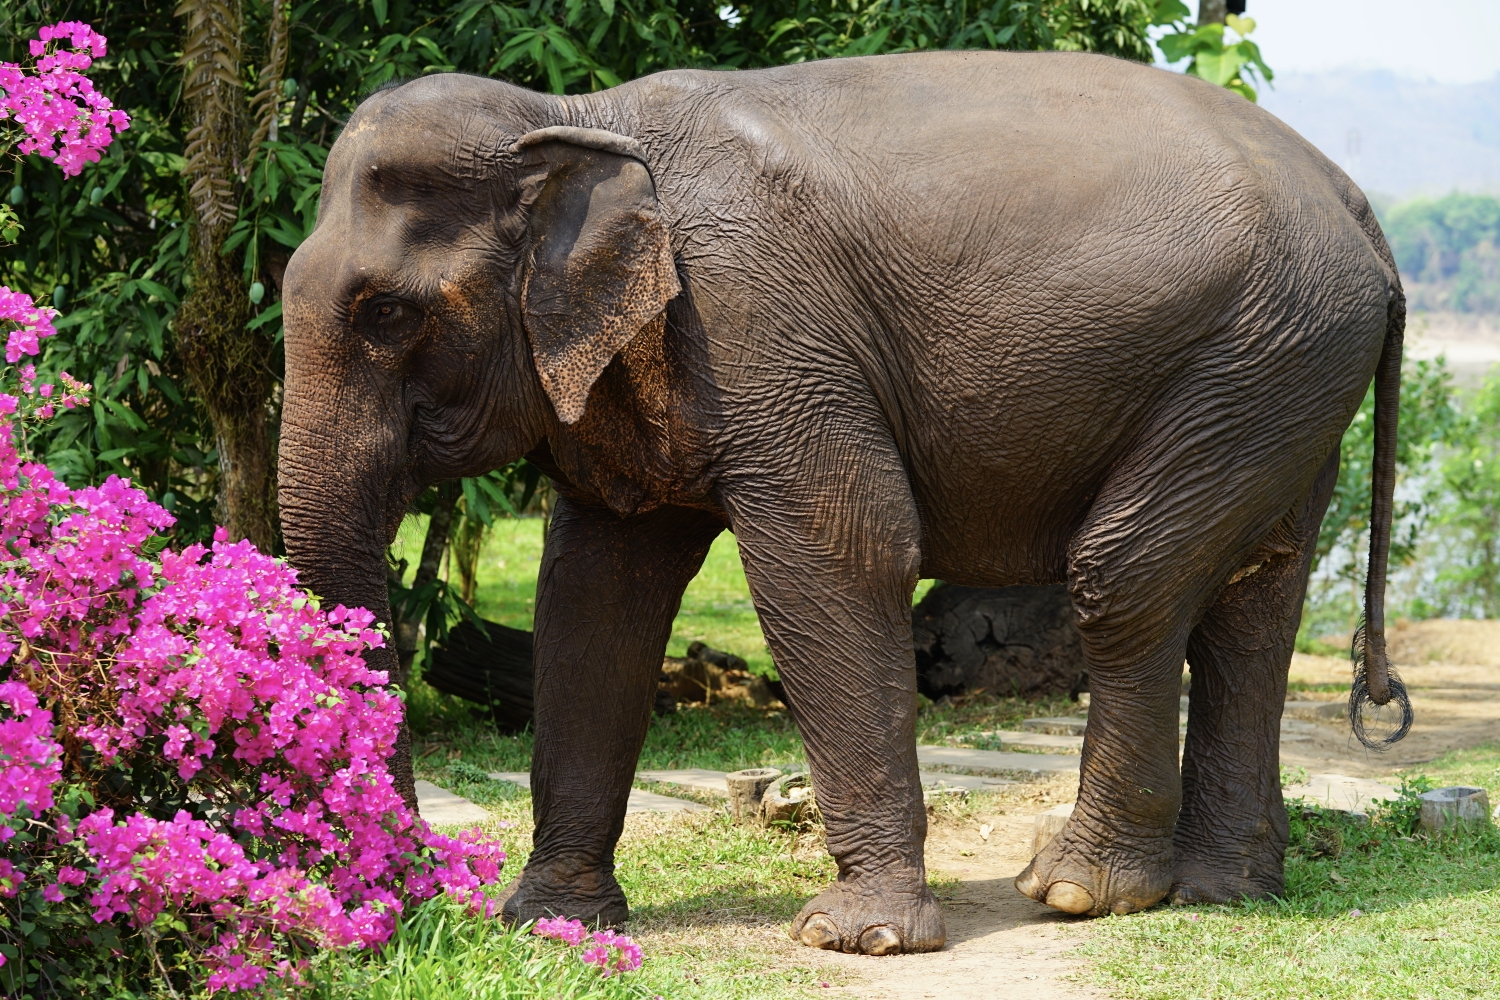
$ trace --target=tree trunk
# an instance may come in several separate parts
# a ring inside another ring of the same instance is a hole
[[[241,0],[185,0],[177,10],[186,22],[183,57],[185,106],[189,125],[186,169],[195,212],[193,239],[193,286],[176,316],[175,327],[186,368],[215,428],[220,467],[219,485],[220,515],[233,541],[246,537],[264,552],[272,552],[276,541],[275,472],[268,413],[272,382],[269,364],[272,346],[269,333],[244,329],[251,312],[239,253],[224,256],[222,249],[236,219],[246,157],[246,101],[240,74],[244,22]]]
[[[1227,16],[1227,5],[1226,0],[1200,0],[1198,22],[1200,26],[1212,23],[1224,24]]]
[[[419,563],[410,590],[412,596],[436,580],[444,553],[448,543],[451,524],[460,491],[457,483],[445,482],[438,486],[437,498],[430,518]],[[393,680],[405,688],[418,646],[418,637],[423,618],[411,607],[394,608],[396,642],[399,661],[399,676]]]

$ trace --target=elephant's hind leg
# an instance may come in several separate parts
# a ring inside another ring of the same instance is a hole
[[[1178,730],[1180,681],[1190,633],[1254,545],[1310,490],[1317,464],[1297,468],[1297,452],[1269,435],[1258,453],[1245,448],[1244,438],[1225,432],[1245,416],[1225,408],[1212,424],[1193,412],[1164,414],[1156,429],[1112,473],[1068,548],[1070,585],[1089,671],[1091,705],[1082,756],[1078,802],[1067,825],[1015,881],[1020,892],[1066,912],[1095,915],[1129,913],[1155,904],[1169,894],[1174,878],[1174,834],[1182,798]]]
[[[1240,579],[1227,586],[1191,635],[1187,653],[1192,673],[1188,738],[1182,766],[1183,802],[1176,829],[1172,901],[1181,904],[1224,902],[1242,897],[1258,898],[1281,891],[1288,824],[1280,790],[1278,747],[1286,684],[1308,572],[1320,524],[1337,478],[1338,456],[1336,451],[1319,475],[1308,496],[1257,550]]]

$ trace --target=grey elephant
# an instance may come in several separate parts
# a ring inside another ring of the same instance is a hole
[[[874,954],[941,948],[945,925],[924,870],[925,819],[914,744],[916,701],[910,604],[919,577],[977,586],[1066,583],[1077,615],[1092,694],[1077,806],[1065,829],[1016,880],[1022,892],[1072,914],[1126,913],[1156,904],[1257,897],[1280,889],[1288,830],[1278,779],[1278,725],[1308,567],[1337,473],[1340,438],[1374,377],[1377,403],[1370,570],[1356,699],[1405,699],[1387,664],[1382,626],[1404,310],[1398,273],[1366,198],[1340,170],[1267,112],[1201,80],[1094,55],[952,52],[839,60],[750,72],[666,72],[587,96],[551,97],[482,78],[438,74],[373,94],[350,120],[328,158],[317,225],[285,272],[286,379],[279,496],[288,555],[306,583],[328,599],[387,611],[383,550],[420,488],[528,456],[553,476],[560,494],[539,575],[535,644],[534,850],[504,908],[511,920],[559,913],[614,924],[629,914],[612,862],[663,652],[682,593],[721,530],[736,534],[758,614],[804,739],[839,878],[801,910],[791,933],[807,945]],[[1183,658],[1192,665],[1191,718],[1179,768],[1178,691]]]

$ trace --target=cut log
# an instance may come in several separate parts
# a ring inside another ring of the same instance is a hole
[[[1058,694],[1077,695],[1087,689],[1087,667],[1069,593],[1065,586],[1028,586],[1001,588],[972,588],[939,583],[912,610],[918,686],[922,694],[933,700],[982,689],[995,695],[1034,698]]]
[[[1031,847],[1033,856],[1040,853],[1063,829],[1074,810],[1074,804],[1070,803],[1053,807],[1035,817],[1032,843]]]
[[[1490,822],[1490,811],[1486,789],[1464,785],[1438,789],[1424,793],[1420,797],[1420,826],[1427,831],[1436,833],[1460,826],[1486,824]]]
[[[773,781],[781,776],[782,772],[775,768],[753,768],[730,773],[725,777],[732,815],[735,821],[743,825],[757,825],[763,822],[762,803],[766,791]]]
[[[432,649],[423,674],[424,680],[435,689],[487,707],[501,730],[508,732],[520,731],[530,724],[533,714],[533,633],[485,620],[483,632],[469,620],[450,629],[445,643]]]
[[[766,789],[762,802],[763,815],[766,826],[783,825],[795,827],[807,822],[812,822],[817,815],[813,789],[809,775],[801,772],[777,777]]]

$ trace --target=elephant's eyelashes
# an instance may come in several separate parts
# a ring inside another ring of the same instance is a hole
[[[377,343],[390,344],[401,342],[419,330],[422,318],[421,311],[409,303],[398,300],[383,298],[370,301],[362,311],[362,326],[367,337]]]

